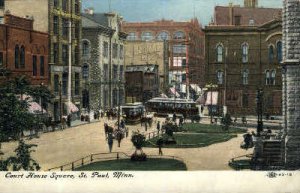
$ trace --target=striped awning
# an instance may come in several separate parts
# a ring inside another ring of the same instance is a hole
[[[67,107],[69,112],[70,112],[74,113],[79,111],[78,107],[73,103],[71,102],[66,102],[65,104]]]
[[[207,95],[205,105],[217,105],[218,103],[218,92],[213,92],[215,91],[211,92],[209,92],[211,91],[207,92]]]
[[[31,113],[35,114],[39,114],[43,112],[44,113],[46,113],[46,111],[47,110],[43,109],[42,108],[38,103],[31,101],[32,102],[28,102],[28,111]]]

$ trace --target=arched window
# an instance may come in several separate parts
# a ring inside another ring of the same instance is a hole
[[[217,84],[223,84],[223,77],[224,75],[222,71],[220,70],[218,71],[217,72]]]
[[[89,66],[86,64],[84,64],[82,68],[82,75],[83,79],[88,79],[89,75]]]
[[[174,35],[173,39],[185,39],[185,33],[181,31],[178,31],[174,33]]]
[[[164,32],[160,32],[157,37],[157,39],[162,41],[165,40],[169,40],[169,34],[167,32],[163,31]]]
[[[152,32],[143,32],[141,36],[141,39],[145,41],[146,40],[153,40],[153,36]]]
[[[248,84],[248,80],[249,72],[248,70],[244,70],[242,75],[243,81],[243,85],[247,85]]]
[[[243,63],[247,63],[248,61],[248,59],[249,47],[247,43],[244,43],[242,46],[242,61]]]
[[[20,52],[19,47],[17,44],[15,47],[15,67],[17,70],[20,66],[19,54]]]
[[[88,58],[90,54],[90,46],[88,41],[83,41],[82,46],[82,55],[84,58]]]
[[[223,62],[223,54],[224,50],[223,52],[223,46],[219,44],[216,49],[216,56],[217,62]]]
[[[127,40],[137,40],[137,37],[135,32],[129,32],[127,38]]]
[[[273,45],[270,45],[269,48],[269,53],[268,51],[269,55],[269,63],[273,63],[274,59],[274,49]]]
[[[270,85],[270,71],[268,69],[266,72],[266,85]]]
[[[20,68],[25,68],[25,47],[23,46],[21,46],[20,53]]]
[[[283,42],[279,41],[277,43],[277,60],[279,64],[282,60],[282,43]]]
[[[275,85],[276,73],[275,69],[274,71],[273,69],[271,72],[270,85]]]

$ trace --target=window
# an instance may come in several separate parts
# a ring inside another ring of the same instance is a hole
[[[59,75],[55,74],[54,77],[54,92],[57,93],[59,92]]]
[[[269,55],[269,63],[271,63],[272,65],[274,58],[274,49],[273,45],[270,45],[269,48],[269,53],[268,51]]]
[[[185,83],[186,81],[186,74],[182,74],[182,82]]]
[[[118,93],[117,89],[114,89],[113,92],[113,106],[117,106],[118,104]]]
[[[107,58],[108,56],[108,42],[103,42],[103,57]]]
[[[118,73],[118,65],[115,65],[114,63],[113,68],[113,79],[116,80],[117,80],[118,76],[117,77]]]
[[[20,68],[25,68],[25,47],[23,46],[21,46],[20,53]]]
[[[137,40],[137,37],[135,32],[129,32],[127,38],[127,40]]]
[[[174,33],[174,35],[173,39],[185,39],[185,33],[181,31],[178,31]]]
[[[58,49],[58,45],[59,44],[55,43],[53,45],[53,60],[54,64],[57,64],[58,62],[58,52],[59,54]]]
[[[104,64],[103,77],[105,82],[107,80],[109,75],[108,74],[108,64]]]
[[[248,80],[249,72],[248,70],[244,70],[242,74],[242,81],[243,85],[247,85],[248,84]]]
[[[242,61],[243,63],[247,63],[248,61],[248,50],[249,50],[247,42],[246,44],[245,42],[242,46]]]
[[[4,0],[0,0],[0,7],[4,7]]]
[[[252,26],[256,23],[255,22],[254,19],[250,19],[249,21],[249,25]]]
[[[158,40],[164,41],[165,40],[169,40],[169,36],[168,32],[160,32],[157,37]]]
[[[62,95],[67,95],[67,92],[68,88],[67,90],[68,84],[68,73],[64,72],[66,73],[63,73],[62,82]]]
[[[248,107],[249,103],[248,105],[248,94],[243,94],[242,103],[243,101],[243,107]]]
[[[223,72],[219,70],[217,73],[217,84],[223,84]]]
[[[62,8],[64,12],[66,12],[68,8],[68,0],[62,0]]]
[[[53,4],[56,9],[58,6],[58,0],[54,0]]]
[[[0,52],[0,67],[4,66],[3,65],[3,52]]]
[[[79,22],[76,22],[75,25],[75,38],[78,39],[80,35],[80,26]]]
[[[33,76],[37,76],[37,57],[38,56],[34,55],[32,57],[32,69],[33,73],[32,71],[33,75]]]
[[[64,65],[68,65],[68,45],[62,45],[62,61]]]
[[[79,4],[78,0],[76,0],[75,3],[75,14],[77,14],[77,16],[80,12]]]
[[[177,45],[173,45],[173,53],[178,53],[178,54],[182,53],[186,53],[186,45],[183,45],[179,44]]]
[[[282,60],[282,43],[283,42],[279,41],[277,43],[277,60],[279,64]]]
[[[185,67],[186,65],[186,59],[182,59],[182,66]]]
[[[59,32],[57,31],[59,30],[58,27],[59,23],[58,22],[58,16],[54,16],[53,19],[53,31],[54,35],[58,35]]]
[[[271,72],[270,85],[275,85],[276,73],[275,69],[274,71],[273,69]]]
[[[79,91],[80,81],[80,77],[79,73],[75,73],[75,95],[79,95]]]
[[[268,69],[266,72],[266,85],[270,85],[270,71]]]
[[[120,45],[119,55],[120,59],[123,59],[124,55],[124,49],[123,45]]]
[[[120,69],[119,80],[123,80],[123,72],[124,74],[123,70],[124,68],[122,64],[120,67]]]
[[[117,58],[118,56],[118,44],[114,43],[113,44],[113,48],[112,53],[113,51],[112,56],[113,58]]]
[[[153,36],[152,32],[142,32],[141,37],[141,39],[145,41],[149,40],[153,40]]]
[[[44,76],[45,74],[44,61],[44,56],[40,56],[40,76]]]
[[[219,62],[223,62],[223,46],[222,45],[218,45],[216,50],[217,52],[216,56],[217,60],[215,61]]]
[[[76,45],[75,48],[75,65],[79,65],[80,60],[80,56],[79,53],[80,55],[79,50],[79,45]]]
[[[62,34],[65,38],[68,37],[69,32],[69,28],[68,30],[69,26],[69,23],[67,19],[62,19]]]
[[[87,41],[83,41],[82,48],[82,55],[84,58],[88,58],[90,54],[90,49],[89,42]]]
[[[15,67],[17,70],[20,66],[19,61],[19,51],[20,53],[19,47],[17,44],[15,47]]]
[[[238,15],[234,17],[235,21],[235,25],[239,26],[240,24],[241,26],[241,17],[242,16]]]
[[[83,79],[88,79],[89,75],[89,68],[88,64],[84,64],[82,68],[82,75]]]

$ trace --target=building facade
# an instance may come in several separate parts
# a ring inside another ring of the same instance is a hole
[[[146,66],[149,64],[157,64],[159,69],[159,83],[160,93],[167,93],[168,89],[169,81],[169,60],[168,43],[165,41],[126,41],[125,44],[125,66],[138,65],[142,65],[142,64]]]
[[[169,49],[169,82],[170,86],[176,84],[183,84],[187,85],[194,83],[203,86],[204,84],[204,66],[204,34],[199,23],[197,19],[192,19],[191,21],[183,22],[179,22],[171,20],[163,20],[151,22],[139,22],[135,23],[129,22],[124,22],[122,25],[123,30],[128,34],[127,41],[167,41]]]
[[[49,112],[57,122],[63,114],[72,113],[75,115],[79,115],[79,110],[81,107],[81,53],[80,43],[81,41],[81,0],[6,0],[4,4],[4,10],[9,10],[12,14],[24,17],[32,17],[35,21],[33,27],[33,29],[44,32],[49,33],[49,41],[48,45],[49,53],[48,61],[50,70],[49,77],[49,88],[56,96],[49,110]],[[71,73],[69,69],[69,63],[71,66]]]
[[[31,85],[38,85],[43,84],[47,85],[49,77],[48,76],[48,34],[46,33],[33,30],[33,25],[34,21],[31,19],[14,16],[7,12],[4,16],[3,24],[0,24],[0,68],[3,68],[9,70],[11,74],[11,77],[17,77],[23,75],[25,75],[30,82]]]
[[[115,108],[119,103],[121,104],[125,102],[124,87],[124,42],[126,38],[126,34],[121,31],[120,25],[122,21],[122,17],[115,13],[95,13],[91,10],[88,12],[83,14],[83,30],[82,49],[84,88],[84,93],[83,97],[84,107],[96,111],[102,109]]]
[[[219,112],[221,115],[225,105],[229,113],[235,115],[256,115],[256,94],[258,88],[262,88],[264,92],[264,110],[265,114],[274,115],[281,115],[281,76],[280,63],[282,60],[282,34],[281,9],[276,9],[249,7],[241,7],[231,5],[227,7],[216,6],[215,11],[215,16],[214,20],[210,25],[205,27],[206,55],[206,80],[207,84],[214,84],[218,88],[214,88],[218,93],[218,105]]]
[[[130,65],[126,66],[125,74],[126,86],[125,85],[126,101],[128,103],[140,102],[144,103],[151,99],[152,98],[159,96],[159,69],[158,65],[149,64],[145,65],[144,64],[142,65]]]

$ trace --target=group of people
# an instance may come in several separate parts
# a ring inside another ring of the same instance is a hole
[[[122,119],[119,124],[117,121],[115,125],[116,128],[114,128],[110,126],[106,123],[104,123],[104,130],[106,138],[109,147],[109,151],[111,154],[112,150],[113,144],[113,139],[116,139],[118,141],[118,145],[120,148],[121,141],[124,137],[128,138],[128,129],[125,124],[125,121]]]

